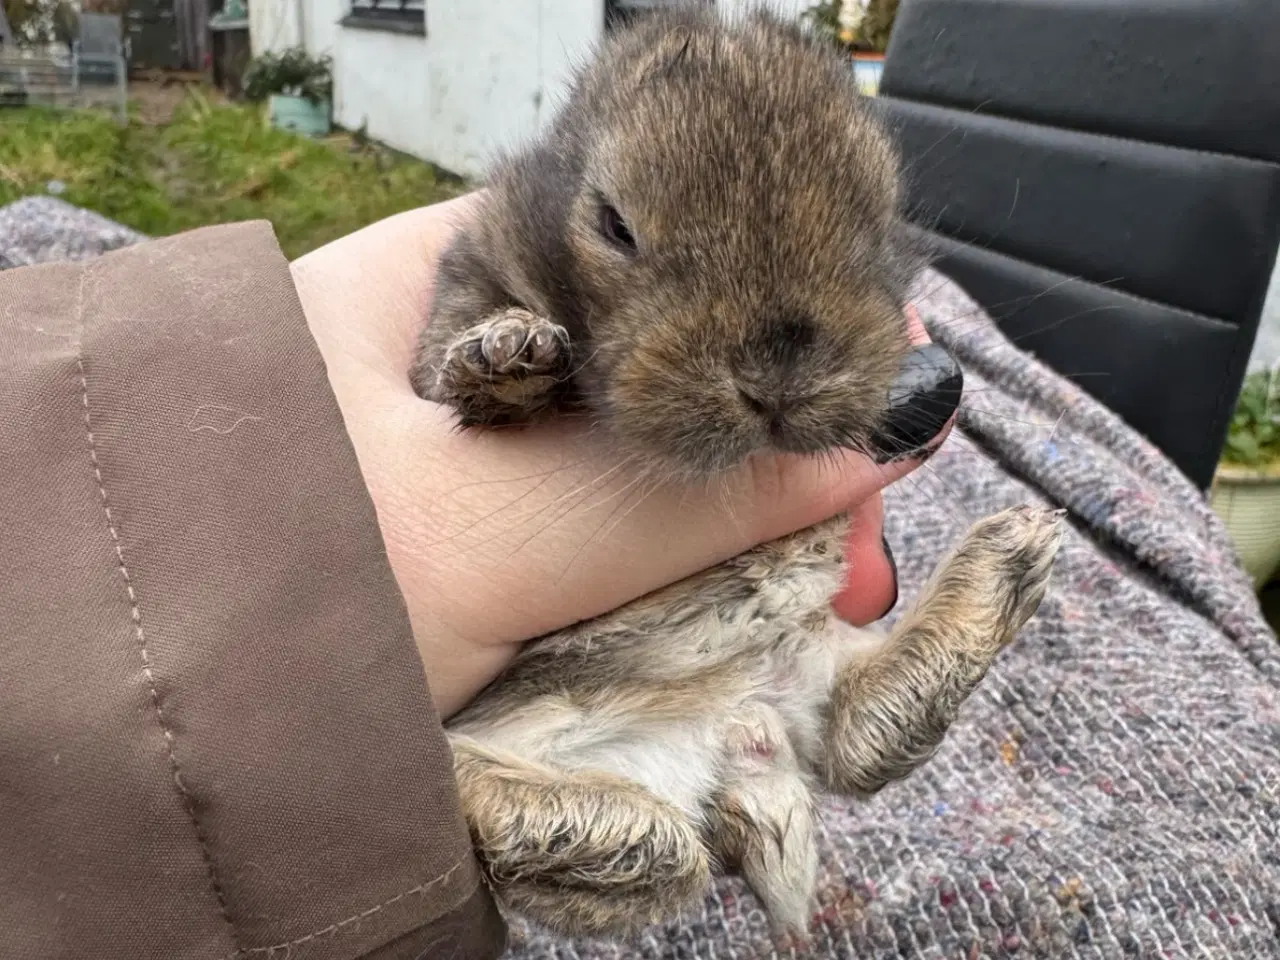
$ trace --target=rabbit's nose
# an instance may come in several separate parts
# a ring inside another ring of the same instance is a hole
[[[797,436],[789,415],[804,403],[805,398],[786,393],[780,388],[766,391],[739,387],[738,392],[744,405],[758,417],[767,432],[771,444],[779,450],[801,449],[805,446],[802,438]]]
[[[769,422],[771,426],[777,425],[785,413],[794,405],[794,401],[779,390],[762,390],[750,389],[739,386],[738,392],[745,405],[754,413]]]

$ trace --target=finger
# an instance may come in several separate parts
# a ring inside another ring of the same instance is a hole
[[[851,527],[846,549],[848,568],[845,584],[831,605],[839,617],[856,626],[865,626],[882,618],[890,612],[897,603],[899,590],[897,568],[891,549],[883,534],[884,511],[882,498],[878,493],[856,507],[851,517]],[[932,342],[915,305],[908,305],[905,310],[910,340],[918,345]],[[928,445],[930,451],[940,445],[954,424],[954,414],[947,421],[935,442]],[[923,458],[912,458],[911,467],[919,465]]]
[[[850,534],[846,548],[848,567],[844,587],[833,601],[833,609],[842,619],[856,626],[865,626],[885,616],[896,603],[898,592],[896,567],[883,537],[883,505],[881,496],[877,493],[865,501],[852,512]]]
[[[509,601],[486,617],[489,636],[466,638],[476,642],[514,642],[604,613],[653,590],[857,506],[916,466],[910,459],[877,465],[862,454],[844,453],[825,461],[799,457],[762,458],[720,482],[693,489],[645,483],[601,445],[601,439],[578,425],[561,423],[530,431],[458,432],[444,410],[418,401],[407,408],[430,422],[391,424],[386,418],[362,431],[361,460],[380,514],[404,519],[384,525],[395,568],[422,579],[405,592],[432,598],[432,613],[465,630],[474,596],[502,596]]]
[[[458,604],[457,624],[465,623],[471,595],[492,589],[495,576],[517,602],[496,614],[504,623],[489,639],[507,643],[608,611],[664,585],[727,560],[751,548],[857,507],[885,486],[909,474],[949,432],[958,400],[959,367],[943,348],[926,343],[910,354],[893,392],[893,406],[879,435],[877,459],[847,451],[822,459],[793,456],[762,456],[722,480],[694,490],[647,482],[635,464],[619,460],[602,437],[567,419],[536,430],[457,431],[448,410],[413,398],[404,404],[414,422],[400,439],[374,442],[379,423],[361,431],[367,456],[395,458],[380,469],[366,470],[372,487],[385,482],[389,490],[373,494],[394,500],[405,515],[417,504],[423,521],[390,525],[389,538],[405,538],[389,544],[403,566],[425,570],[444,564],[456,596],[439,599],[442,605]],[[575,584],[574,596],[566,596],[565,583]]]
[[[912,342],[918,345],[932,341],[924,325],[918,310],[914,304],[908,304],[905,308],[905,313],[907,320],[909,336]]]
[[[856,626],[865,626],[882,618],[896,605],[898,594],[897,571],[891,550],[883,535],[883,500],[878,492],[854,508],[851,514],[850,532],[846,547],[847,575],[842,591],[833,599],[832,606],[839,617]],[[920,345],[931,342],[916,306],[908,304],[905,311],[911,342]],[[952,426],[952,420],[948,420],[937,442],[940,443]],[[921,461],[914,459],[907,464],[910,469]]]

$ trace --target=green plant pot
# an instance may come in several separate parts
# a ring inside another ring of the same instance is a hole
[[[1259,589],[1268,583],[1280,568],[1280,466],[1262,470],[1255,470],[1224,464],[1219,466],[1210,495],[1211,506],[1222,519],[1246,569]]]
[[[278,94],[274,94],[269,97],[268,106],[269,118],[272,125],[278,129],[287,130],[311,137],[327,136],[331,131],[330,108],[329,100],[313,103],[305,98]]]

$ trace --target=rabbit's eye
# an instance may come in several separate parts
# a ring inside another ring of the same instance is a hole
[[[607,203],[602,203],[600,210],[600,230],[605,239],[617,247],[629,253],[634,253],[637,247],[635,238],[626,222],[615,208]]]

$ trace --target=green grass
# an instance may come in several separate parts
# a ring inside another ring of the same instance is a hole
[[[66,184],[61,198],[156,237],[205,225],[251,219],[267,219],[273,222],[284,252],[291,258],[391,214],[456,195],[464,186],[429,165],[370,145],[354,145],[350,137],[338,142],[316,142],[267,127],[258,107],[214,104],[195,91],[186,97],[168,124],[153,126],[132,118],[126,127],[97,112],[28,108],[0,110],[0,206],[26,195],[44,193],[52,180]]]

